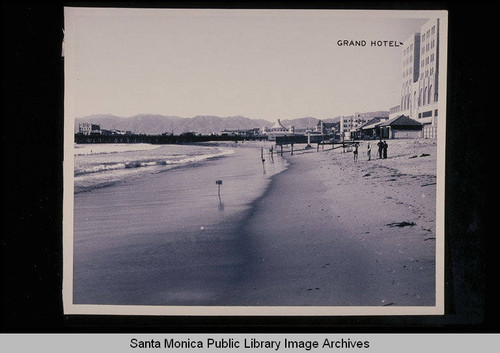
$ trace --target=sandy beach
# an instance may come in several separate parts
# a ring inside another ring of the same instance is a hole
[[[253,252],[237,295],[234,296],[232,304],[257,305],[380,306],[432,306],[435,302],[435,253],[436,141],[420,140],[393,140],[389,142],[389,157],[381,160],[373,152],[371,161],[366,160],[366,142],[361,142],[359,160],[354,164],[352,152],[343,153],[341,148],[329,151],[300,151],[286,157],[291,164],[290,169],[276,177],[267,194],[257,202],[243,229],[243,235],[251,239]]]
[[[223,172],[228,180],[242,167],[223,165],[231,156],[186,171],[176,170],[75,196],[75,223],[74,300],[79,304],[262,306],[432,306],[435,302],[435,240],[436,142],[428,140],[390,140],[388,159],[380,159],[372,152],[372,161],[366,161],[366,142],[361,142],[359,160],[354,164],[352,152],[342,153],[342,149],[301,151],[297,145],[295,155],[275,156],[276,164],[282,157],[290,164],[286,170],[273,176],[262,196],[249,204],[242,201],[233,205],[227,200],[250,199],[244,192],[249,178],[232,177],[234,185],[224,184],[224,192],[232,192],[236,195],[224,194],[225,210],[218,209],[211,181]],[[208,179],[210,186],[191,187],[190,179]],[[157,193],[161,190],[180,190],[181,194]],[[202,207],[205,197],[210,202],[210,210]],[[267,155],[265,168],[273,168]]]

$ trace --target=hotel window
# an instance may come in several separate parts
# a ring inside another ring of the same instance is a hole
[[[425,62],[426,65],[430,64],[429,63],[429,57],[426,57]]]
[[[434,34],[435,32],[435,26],[433,26],[431,30],[431,33]]]
[[[429,43],[427,43],[426,46],[426,51],[430,50],[429,49]]]
[[[430,34],[430,30],[427,30],[426,34],[426,38],[428,38]]]
[[[435,61],[434,60],[434,54],[431,54],[430,59],[431,62]]]
[[[434,68],[431,68],[430,71],[430,75],[432,76],[434,72]]]
[[[434,48],[435,44],[435,40],[433,39],[431,42],[431,48]]]

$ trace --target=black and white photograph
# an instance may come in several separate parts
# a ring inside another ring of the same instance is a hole
[[[162,9],[68,7],[64,8],[64,120],[63,297],[65,314],[190,315],[280,315],[443,315],[445,306],[444,207],[448,12],[440,10],[350,10]]]

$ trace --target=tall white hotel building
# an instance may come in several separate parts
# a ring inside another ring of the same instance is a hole
[[[436,136],[438,117],[438,87],[439,65],[439,19],[431,19],[421,27],[420,33],[416,33],[404,42],[402,48],[402,79],[400,105],[392,108],[390,112],[390,118],[404,114],[424,124],[423,135],[428,138],[435,138]]]

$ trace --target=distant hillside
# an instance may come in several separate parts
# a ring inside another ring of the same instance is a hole
[[[191,118],[185,118],[174,116],[169,116],[146,114],[142,114],[129,117],[120,117],[109,114],[101,114],[82,117],[75,119],[75,132],[78,132],[78,124],[82,122],[92,122],[100,125],[102,129],[112,130],[131,131],[138,134],[153,134],[170,133],[179,134],[185,132],[195,132],[203,134],[218,133],[226,129],[244,129],[259,128],[265,126],[272,126],[274,123],[260,119],[251,119],[239,116],[221,118],[214,116],[198,116]]]
[[[110,114],[96,114],[88,116],[75,118],[75,132],[78,132],[78,124],[84,122],[92,122],[100,125],[101,129],[112,130],[130,131],[137,134],[158,134],[167,133],[180,134],[184,132],[195,132],[203,134],[219,133],[224,130],[247,129],[266,127],[270,127],[275,124],[273,122],[261,119],[252,119],[240,116],[223,117],[211,116],[198,116],[190,118],[185,118],[177,116],[170,116],[150,114],[140,114],[129,117],[121,117]],[[319,119],[312,117],[306,117],[295,119],[281,119],[282,124],[287,127],[293,126],[297,129],[303,129],[317,126]],[[361,115],[368,118],[388,116],[389,111],[378,111],[374,112],[361,113]],[[324,122],[339,122],[341,117],[323,119]]]

